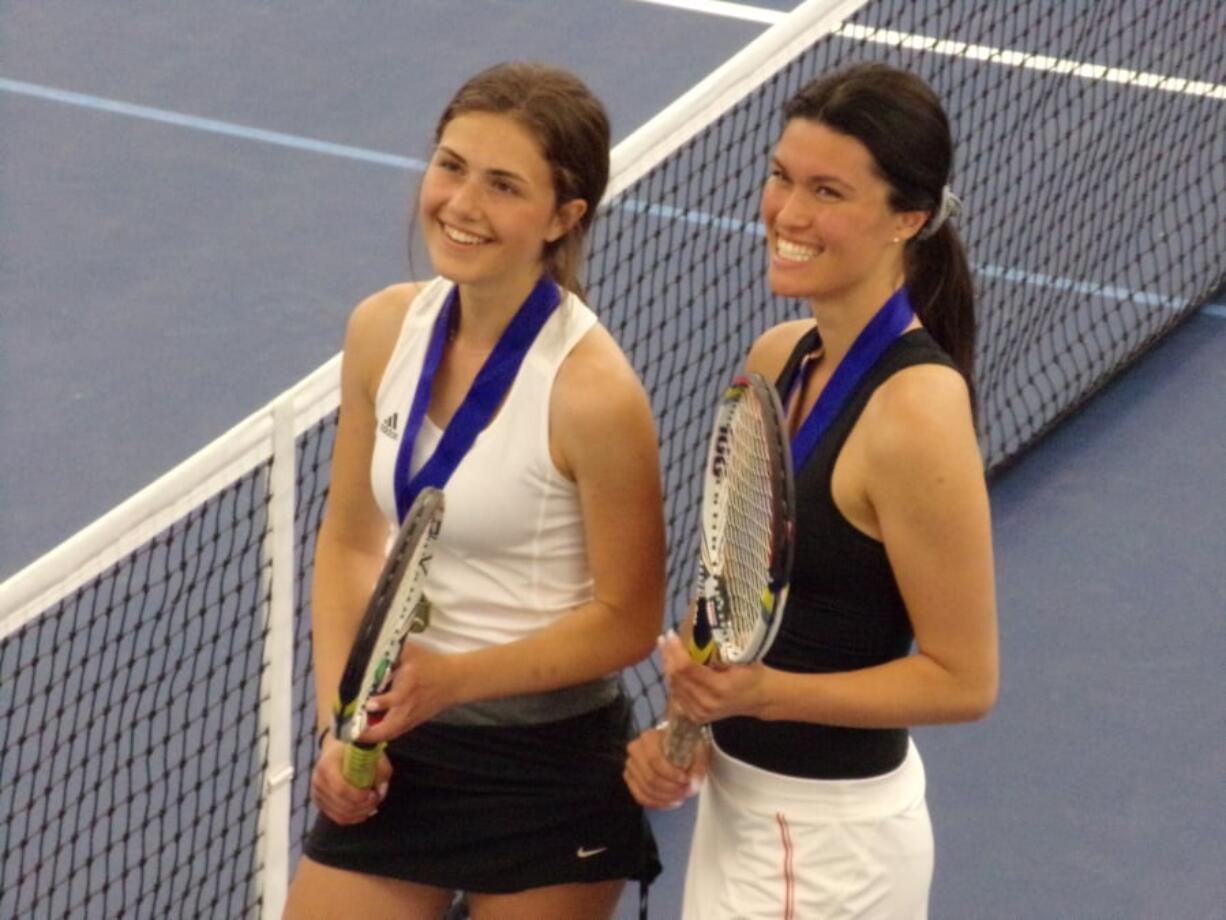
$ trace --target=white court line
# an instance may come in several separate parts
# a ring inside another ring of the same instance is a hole
[[[1010,66],[1148,89],[1226,100],[1226,85],[1190,80],[1157,74],[1090,64],[1048,56],[936,38],[863,26],[844,24],[836,33],[852,40],[863,41]]]
[[[191,129],[323,154],[416,171],[424,171],[426,165],[423,161],[381,152],[211,119],[23,82],[0,78],[0,91],[38,98],[114,114],[118,114]]]
[[[729,18],[772,24],[779,22],[786,16],[787,12],[719,0],[638,0],[636,1],[677,8],[689,11]]]
[[[1211,98],[1226,101],[1226,85],[1087,63],[1037,54],[852,24],[844,24],[833,33],[849,39],[1003,65],[1149,89]],[[636,0],[706,14],[773,24],[785,18],[787,12],[718,0]]]
[[[1201,312],[1219,319],[1226,319],[1226,304],[1210,304],[1202,308]]]

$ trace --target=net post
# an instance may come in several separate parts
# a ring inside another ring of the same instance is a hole
[[[293,675],[296,466],[295,443],[295,398],[291,392],[272,404],[272,458],[269,486],[269,519],[265,542],[269,599],[262,676],[260,717],[262,730],[267,733],[267,752],[260,821],[262,848],[260,882],[262,888],[261,915],[266,920],[275,920],[282,915],[289,881],[289,831],[293,772]]]

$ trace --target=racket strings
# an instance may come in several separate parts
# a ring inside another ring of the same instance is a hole
[[[776,501],[770,433],[763,406],[750,392],[741,398],[733,417],[729,437],[727,485],[723,492],[723,578],[725,609],[721,618],[721,653],[726,660],[738,660],[748,651],[763,620],[765,592],[769,591],[773,545],[773,511]]]

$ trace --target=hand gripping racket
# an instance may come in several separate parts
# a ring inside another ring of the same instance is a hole
[[[393,668],[408,633],[424,631],[429,619],[429,604],[422,592],[432,553],[432,544],[441,524],[444,507],[443,491],[426,487],[418,495],[405,517],[366,609],[340,681],[333,716],[333,735],[346,743],[342,764],[343,775],[356,787],[369,788],[373,785],[376,764],[386,744],[365,744],[356,740],[368,725],[378,724],[383,713],[367,713],[365,707],[369,698],[385,691],[391,682]]]
[[[696,662],[750,663],[763,657],[775,638],[786,601],[792,563],[795,504],[790,451],[777,390],[756,373],[737,378],[723,393],[710,442],[704,478],[694,626],[689,651]],[[688,769],[703,729],[683,716],[672,717],[664,741],[664,751],[670,762]]]

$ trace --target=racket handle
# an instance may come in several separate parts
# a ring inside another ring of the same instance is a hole
[[[696,748],[703,739],[703,726],[679,714],[674,714],[669,721],[662,741],[664,753],[669,762],[678,767],[688,770],[693,761]]]
[[[357,788],[368,789],[374,785],[377,764],[385,746],[385,743],[369,744],[357,742],[345,745],[342,762],[342,772],[347,781]]]

